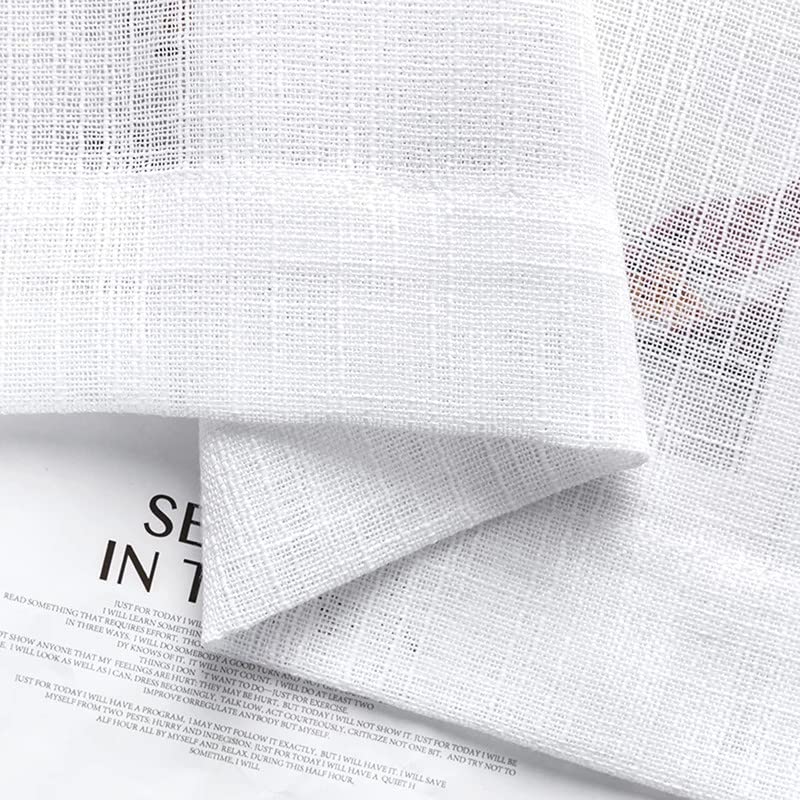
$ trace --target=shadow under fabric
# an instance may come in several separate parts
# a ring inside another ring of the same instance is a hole
[[[202,0],[73,0],[70,13],[19,1],[0,11],[5,37],[0,200],[0,411],[118,411],[199,417],[204,523],[203,637],[207,646],[484,731],[638,781],[699,798],[795,798],[800,784],[800,614],[798,393],[800,312],[791,287],[796,211],[791,192],[800,172],[792,110],[800,99],[800,27],[778,1],[653,3],[477,0],[209,2]],[[646,451],[646,430],[657,451],[642,469]]]

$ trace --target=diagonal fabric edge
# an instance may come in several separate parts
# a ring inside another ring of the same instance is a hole
[[[438,435],[376,429],[336,428],[331,426],[261,427],[205,422],[199,428],[204,519],[204,574],[203,639],[209,643],[301,604],[427,546],[576,485],[645,462],[644,452],[620,448],[559,446],[546,441]]]

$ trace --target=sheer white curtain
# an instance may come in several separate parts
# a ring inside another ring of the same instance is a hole
[[[792,286],[800,205],[796,112],[800,93],[800,19],[780,0],[546,2],[454,0],[275,0],[84,0],[42,5],[18,0],[0,10],[4,83],[0,95],[0,411],[124,411],[200,417],[205,537],[204,636],[208,646],[483,730],[646,783],[703,798],[791,798],[797,795],[800,728],[798,502],[798,314]]]

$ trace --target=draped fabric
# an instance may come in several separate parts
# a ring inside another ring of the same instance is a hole
[[[782,0],[587,1],[471,0],[67,0],[45,4],[13,0],[0,9],[0,220],[0,411],[11,412],[117,411],[199,417],[204,525],[203,637],[207,647],[287,670],[691,797],[794,800],[800,787],[800,496],[795,488],[800,471],[800,307],[791,282],[800,257],[800,17]]]

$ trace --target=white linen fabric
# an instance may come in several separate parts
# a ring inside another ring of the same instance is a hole
[[[796,798],[800,785],[800,500],[795,486],[800,472],[800,304],[791,286],[800,234],[800,164],[797,117],[800,95],[800,18],[781,0],[598,1],[312,0],[73,0],[40,4],[17,0],[0,9],[2,88],[0,154],[0,409],[11,412],[111,410],[201,417],[204,536],[204,640],[209,647],[288,670],[695,798]]]

